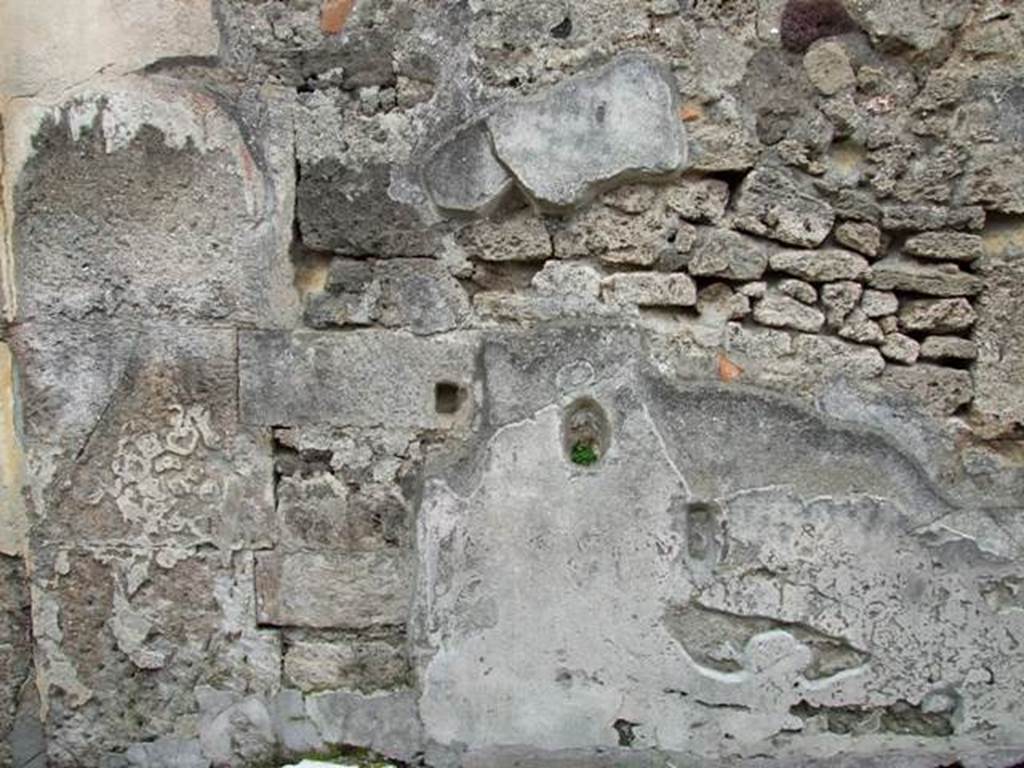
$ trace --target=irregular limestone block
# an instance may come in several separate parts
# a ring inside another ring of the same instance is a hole
[[[1019,147],[1005,142],[973,146],[964,172],[963,189],[963,203],[981,205],[988,209],[1009,214],[1024,214],[1024,195],[1021,191],[1019,180],[1024,173],[1024,162]]]
[[[876,225],[866,222],[857,222],[851,221],[842,224],[836,228],[835,237],[839,243],[869,257],[873,257],[877,255],[881,246],[881,232]]]
[[[847,317],[837,333],[841,337],[859,343],[880,345],[885,341],[884,333],[878,323],[868,317],[861,309],[854,309]]]
[[[927,336],[921,345],[920,354],[922,359],[939,361],[948,360],[959,360],[968,361],[975,360],[978,354],[977,345],[971,340],[955,336]]]
[[[301,640],[288,644],[283,659],[284,683],[306,692],[343,689],[367,692],[398,687],[408,682],[410,669],[402,644],[383,640],[356,640],[336,641]]]
[[[607,205],[593,205],[576,213],[554,232],[553,241],[556,258],[597,256],[603,261],[614,264],[629,264],[639,266],[652,266],[671,248],[672,223],[658,207],[636,215],[625,213]]]
[[[913,236],[906,241],[903,249],[905,253],[925,259],[944,261],[971,262],[983,255],[983,241],[981,236],[957,232],[929,232]]]
[[[706,227],[698,228],[698,235],[687,268],[692,275],[724,278],[736,280],[758,280],[763,274],[768,265],[769,260],[766,246],[753,238],[729,230]]]
[[[504,105],[487,119],[497,155],[540,206],[558,210],[576,205],[623,177],[660,176],[680,170],[686,161],[686,140],[677,112],[676,83],[656,60],[644,55],[629,54],[620,56],[598,72],[574,78],[545,91],[537,97]]]
[[[715,179],[687,179],[681,180],[678,184],[668,187],[665,192],[665,201],[668,208],[676,212],[685,220],[702,223],[718,224],[724,216],[729,197],[729,190],[726,182]]]
[[[877,318],[895,314],[899,307],[899,300],[893,292],[868,289],[863,294],[861,301],[861,308],[869,318]]]
[[[770,258],[770,265],[773,270],[784,272],[812,282],[827,282],[857,280],[866,274],[870,265],[864,257],[841,249],[823,249],[818,251],[805,251],[789,250],[773,253]]]
[[[552,257],[552,243],[542,219],[529,210],[525,209],[507,217],[479,220],[458,231],[457,240],[469,257],[485,261],[542,261]]]
[[[824,41],[811,46],[803,60],[804,69],[811,82],[819,92],[827,96],[831,96],[856,85],[855,75],[845,50],[841,44],[831,41]]]
[[[600,202],[625,213],[638,214],[649,210],[654,203],[657,196],[656,189],[650,185],[644,184],[626,184],[609,190],[600,196]]]
[[[818,297],[817,290],[810,284],[800,280],[792,279],[785,279],[780,282],[777,287],[780,292],[806,304],[816,304]]]
[[[755,304],[753,312],[753,317],[756,322],[770,327],[787,328],[810,333],[815,333],[821,330],[825,322],[825,316],[821,311],[783,294],[770,292]]]
[[[920,354],[920,344],[912,338],[900,333],[888,333],[879,350],[886,359],[905,364],[912,364],[916,362]]]
[[[983,413],[1005,424],[1024,422],[1024,331],[1024,292],[1020,289],[1024,282],[1024,228],[1018,223],[1011,227],[987,233],[985,237],[986,257],[979,262],[979,271],[986,281],[986,290],[977,300],[978,321],[973,336],[979,347],[978,360],[974,367],[977,396],[975,404]]]
[[[571,262],[549,261],[531,280],[531,284],[538,292],[555,295],[568,295],[595,300],[600,296],[602,278],[598,270],[588,264]]]
[[[977,322],[977,315],[970,302],[962,297],[953,299],[927,300],[915,300],[904,303],[899,314],[900,325],[904,330],[944,333],[966,331]]]
[[[487,214],[513,186],[514,179],[494,155],[490,137],[485,125],[481,121],[463,130],[436,150],[424,168],[424,176],[427,188],[434,202],[439,208],[456,211]]]
[[[469,302],[464,290],[442,262],[431,259],[395,259],[357,261],[335,260],[331,265],[325,292],[309,297],[305,313],[306,322],[317,329],[333,326],[378,324],[385,327],[405,328],[417,334],[430,334],[451,330],[462,324],[469,314]]]
[[[821,291],[822,302],[826,310],[828,326],[833,329],[841,326],[845,319],[861,299],[864,289],[859,283],[848,281],[841,281],[824,285]]]
[[[965,296],[972,296],[982,291],[982,283],[979,277],[962,271],[954,265],[925,265],[906,258],[897,256],[885,258],[873,265],[867,283],[874,288],[884,290],[901,290],[942,297]]]
[[[725,283],[714,283],[698,291],[697,304],[697,309],[703,319],[713,324],[726,320],[734,320],[741,319],[750,314],[750,298],[745,294],[733,291],[732,287]]]
[[[735,226],[744,231],[801,247],[815,247],[821,244],[831,231],[835,218],[832,207],[816,195],[809,185],[787,171],[777,168],[763,167],[754,170],[746,177],[741,185],[735,201],[736,218]]]
[[[357,629],[381,625],[402,624],[407,620],[413,583],[409,553],[399,550],[379,550],[370,552],[307,551],[287,553],[275,551],[257,552],[255,576],[258,619],[261,624],[318,628],[338,628]],[[311,591],[309,584],[316,584],[318,588]]]
[[[14,195],[13,239],[21,319],[94,316],[257,323],[272,327],[292,322],[298,309],[288,254],[292,225],[291,188],[295,185],[289,95],[267,88],[260,101],[231,103],[173,81],[132,76],[89,87],[66,104],[49,110],[34,105],[21,112],[12,131],[23,135],[29,156],[11,158],[11,168],[19,167]]]
[[[468,389],[473,375],[475,346],[470,337],[428,340],[374,331],[341,334],[308,332],[239,332],[240,412],[245,423],[273,426],[331,425],[370,426],[386,423],[394,427],[440,428],[451,424],[451,414],[438,413],[437,395],[438,385]],[[461,402],[459,411],[468,411],[467,402]]]
[[[958,408],[970,402],[974,394],[971,374],[967,371],[923,363],[918,363],[910,367],[888,366],[882,376],[882,385],[907,395],[925,411],[936,416],[952,415]]]
[[[606,300],[615,303],[643,306],[695,306],[697,299],[696,285],[690,277],[681,273],[624,273],[613,275],[605,280],[604,287]]]

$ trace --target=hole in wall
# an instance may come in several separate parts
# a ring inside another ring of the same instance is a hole
[[[458,412],[466,398],[466,393],[465,388],[456,383],[444,381],[435,383],[435,413],[449,415],[454,414]]]
[[[572,463],[582,466],[590,466],[598,463],[606,455],[610,439],[610,429],[608,419],[603,408],[592,398],[586,397],[575,400],[566,410],[563,425],[563,448],[567,457]]]
[[[568,38],[572,31],[573,26],[571,18],[569,16],[565,16],[562,21],[550,29],[550,33],[553,38],[560,39]]]
[[[619,746],[628,747],[632,746],[636,738],[635,728],[641,724],[619,718],[613,723],[613,727],[616,731],[618,736],[618,742]]]

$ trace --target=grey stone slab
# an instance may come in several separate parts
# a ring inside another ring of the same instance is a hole
[[[475,345],[472,335],[460,335],[429,340],[377,331],[362,331],[349,333],[285,332],[253,332],[239,333],[240,412],[245,423],[273,426],[331,425],[412,427],[430,429],[451,426],[454,415],[437,412],[437,386],[449,384],[462,388],[465,395],[460,411],[463,418],[472,407],[471,385],[475,374]]]
[[[356,629],[383,625],[402,624],[407,620],[412,589],[412,567],[410,555],[407,551],[393,549],[368,552],[311,551],[295,552],[257,552],[255,569],[257,614],[260,624],[295,627]],[[309,584],[317,584],[319,589],[309,590]]]
[[[433,201],[439,208],[469,213],[485,213],[499,203],[501,199],[514,185],[514,180],[506,168],[495,157],[489,132],[482,121],[461,130],[458,134],[435,150],[423,171],[426,185]]]
[[[644,54],[621,55],[596,73],[582,75],[553,87],[534,98],[507,104],[497,109],[487,120],[498,156],[522,186],[541,206],[558,210],[577,205],[617,181],[668,174],[680,170],[686,162],[686,140],[678,115],[675,85],[660,62]]]

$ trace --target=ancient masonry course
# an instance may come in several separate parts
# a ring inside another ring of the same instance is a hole
[[[1024,5],[1006,0],[2,0],[0,25],[0,768],[266,768],[313,757],[426,768],[1009,768],[1024,762]]]

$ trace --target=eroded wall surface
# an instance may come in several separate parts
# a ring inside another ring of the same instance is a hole
[[[0,394],[0,766],[238,768],[356,750],[431,768],[514,766],[1014,766],[1024,755],[1024,10],[1004,1],[728,0],[93,0],[64,7],[13,0],[0,9],[3,173]]]

